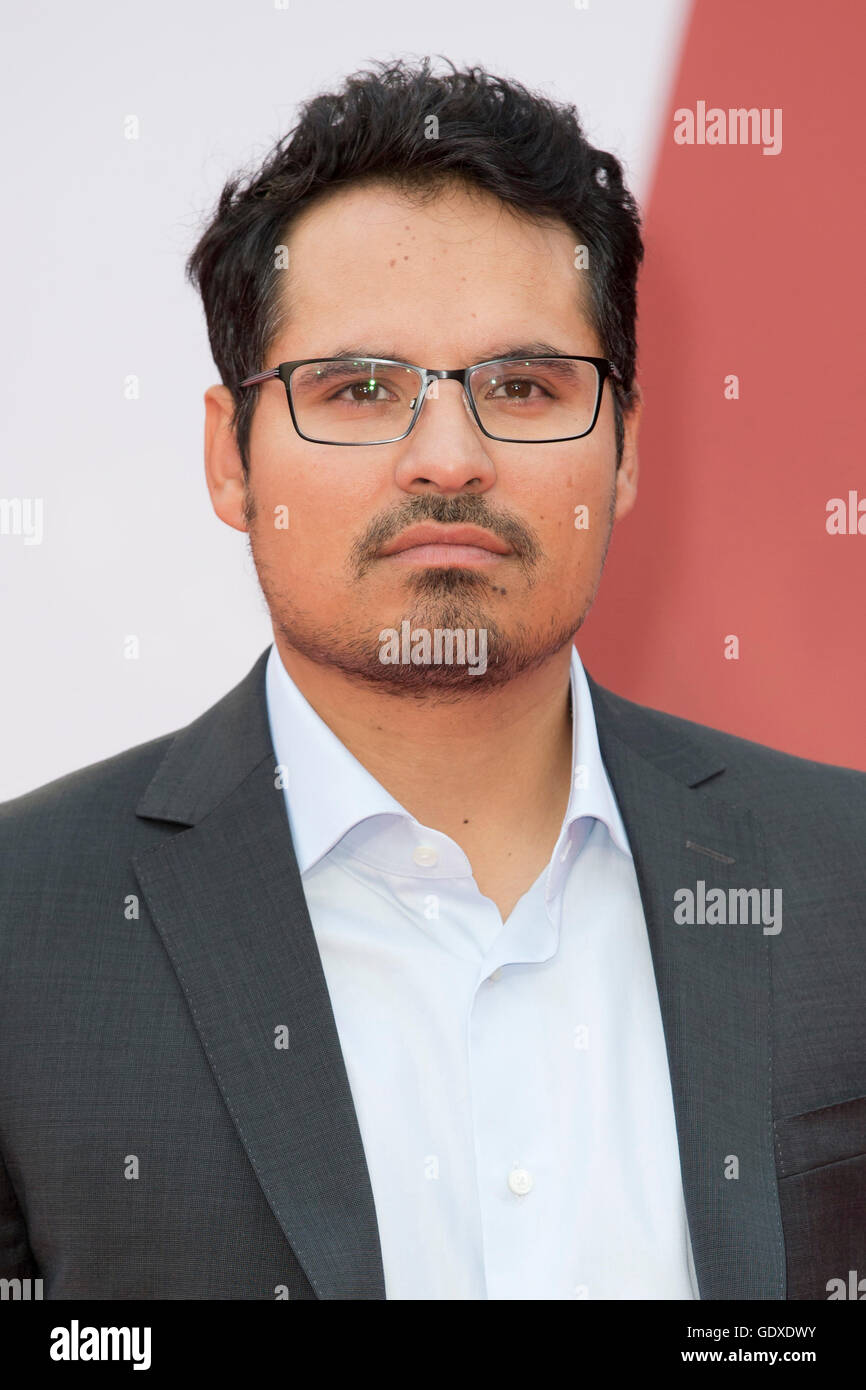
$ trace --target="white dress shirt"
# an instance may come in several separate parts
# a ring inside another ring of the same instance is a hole
[[[644,915],[625,829],[601,759],[588,684],[576,647],[572,653],[573,773],[569,804],[550,862],[503,922],[495,903],[480,893],[465,854],[449,836],[421,824],[364,768],[313,710],[288,675],[274,645],[266,669],[266,694],[276,761],[283,772],[288,820],[351,1087],[374,1195],[388,1299],[696,1299],[665,1042]]]

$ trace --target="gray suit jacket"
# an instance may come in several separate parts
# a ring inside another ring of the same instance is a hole
[[[142,1299],[383,1299],[385,1292],[375,1206],[351,1092],[274,768],[264,691],[265,652],[238,686],[188,727],[82,769],[0,807],[0,1277],[43,1278],[45,1298]],[[655,966],[668,1052],[687,1213],[702,1299],[826,1299],[828,1282],[866,1275],[866,774],[803,760],[626,701],[589,679],[601,749],[632,845]],[[757,922],[678,924],[675,893],[702,880],[710,888],[782,889],[782,930],[773,935]],[[289,1027],[289,1050],[274,1047],[274,1029]]]

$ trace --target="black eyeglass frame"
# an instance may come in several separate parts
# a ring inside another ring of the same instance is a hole
[[[566,442],[584,437],[593,431],[599,415],[605,381],[609,376],[621,384],[623,379],[616,365],[610,359],[583,355],[547,354],[534,356],[497,358],[474,364],[464,369],[428,369],[409,362],[372,357],[295,359],[244,379],[239,385],[243,388],[258,385],[272,378],[280,378],[284,384],[293,425],[298,435],[306,441],[344,447],[369,447],[401,441],[407,437],[416,423],[425,400],[429,383],[440,380],[459,380],[462,385],[476,423],[485,436],[499,442],[532,443]],[[298,424],[291,392],[291,377],[296,368],[318,362],[339,362],[380,363],[384,366],[404,367],[421,375],[422,383],[409,425],[402,434],[386,440],[366,441],[340,441],[316,439],[303,433]],[[597,393],[592,419],[587,429],[576,435],[543,440],[518,440],[493,434],[482,424],[469,381],[470,374],[482,367],[494,366],[503,363],[545,361],[576,360],[591,363],[597,371]]]

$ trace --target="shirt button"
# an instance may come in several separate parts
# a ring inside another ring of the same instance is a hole
[[[412,856],[414,862],[418,865],[424,867],[432,867],[436,865],[438,861],[438,853],[432,846],[426,845],[419,845],[414,850]]]
[[[528,1193],[533,1186],[533,1179],[530,1173],[524,1169],[518,1168],[513,1170],[509,1173],[508,1180],[508,1185],[512,1192],[518,1195],[524,1195]]]

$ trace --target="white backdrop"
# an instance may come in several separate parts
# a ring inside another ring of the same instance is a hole
[[[3,245],[2,432],[0,498],[42,501],[42,543],[28,544],[11,521],[0,535],[0,579],[4,596],[0,800],[186,723],[238,681],[272,637],[244,537],[221,524],[211,512],[202,465],[203,391],[219,378],[210,356],[201,302],[184,280],[184,261],[228,174],[259,159],[293,121],[298,103],[374,59],[442,53],[458,64],[477,63],[577,106],[589,139],[619,155],[638,201],[648,193],[667,98],[688,16],[688,0],[560,0],[370,4],[269,0],[152,0],[142,7],[87,0],[74,6],[40,3],[4,7],[1,98],[4,189]],[[133,634],[140,642],[139,660],[124,659],[124,639]],[[125,138],[130,115],[139,121],[139,139]],[[138,399],[124,394],[128,377],[138,379]]]

